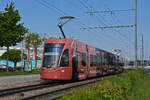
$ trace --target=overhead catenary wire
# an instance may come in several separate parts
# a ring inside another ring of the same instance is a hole
[[[103,24],[103,25],[107,25],[108,24],[104,24],[107,22],[101,15],[100,18],[101,17],[103,21],[100,20],[98,16],[97,18],[97,16],[95,17],[99,20],[97,21],[101,21],[99,22]],[[92,9],[94,10],[95,9],[86,2],[87,5],[91,7],[87,7]],[[115,29],[116,32],[123,36],[121,33],[116,30]],[[103,22],[104,20],[105,22],[105,23]],[[123,40],[121,39],[120,39],[121,41]],[[129,41],[124,41],[127,42]],[[124,35],[124,37],[125,37],[125,36]],[[122,38],[122,37],[121,36],[121,38]]]
[[[111,23],[113,19],[114,22],[115,20],[118,25],[120,24],[121,26],[121,23],[119,19],[117,18],[119,17],[114,14],[111,14],[111,19],[112,17]],[[127,39],[129,38],[125,35],[123,33],[122,36],[126,38]],[[109,11],[110,10],[112,9],[109,8],[105,5]],[[131,33],[132,32],[126,31],[127,33]],[[128,28],[129,31],[131,28]],[[133,41],[130,42],[135,43]]]
[[[43,1],[41,2],[42,4],[44,3],[44,5],[48,5],[45,7],[50,8],[50,7],[52,8],[60,14],[62,15],[68,15],[60,9],[51,4],[45,0],[35,0],[35,1]],[[42,2],[43,2],[43,3]]]
[[[59,11],[60,14],[61,12],[64,16],[64,14],[68,15],[66,13],[58,8],[51,4],[50,6]],[[46,4],[50,4],[50,3],[44,0],[41,0]],[[83,6],[87,8],[89,8],[85,5],[84,4],[81,0],[80,3],[82,3]],[[50,8],[49,7],[49,6],[46,5],[46,7]],[[81,24],[84,25],[86,24]],[[42,4],[43,4],[43,3],[42,2]]]
[[[90,9],[91,8],[92,10],[92,7],[84,6],[86,5],[82,3],[82,6],[88,9]],[[100,22],[104,24],[106,24],[102,22],[102,21]],[[125,42],[129,42],[127,41],[122,41]],[[75,6],[78,8],[80,7]],[[107,37],[109,37],[108,34]],[[71,1],[70,2],[73,4]],[[84,12],[83,9],[82,11]],[[110,38],[112,38],[111,36]],[[116,39],[118,39],[117,37]],[[69,1],[70,0],[68,0],[68,1]],[[80,2],[81,4],[81,1]],[[97,19],[98,19],[98,18],[97,17]],[[106,35],[106,34],[105,33],[105,35]],[[113,38],[114,38],[114,37],[113,36]],[[121,40],[121,39],[120,38],[120,40]],[[122,43],[122,42],[121,41],[121,43]]]
[[[52,7],[59,11],[59,13],[64,14],[62,15],[66,14],[66,13],[56,7],[52,5],[50,6]],[[45,4],[51,4],[47,2],[48,1],[42,0],[44,2],[46,3],[44,4],[41,2],[40,3],[45,6],[49,8],[51,8]],[[88,8],[87,5],[86,7],[82,1],[79,2],[82,2],[82,5],[87,8]],[[103,22],[103,24],[104,24],[104,23]],[[82,23],[82,25],[83,25],[83,24]],[[84,23],[84,25],[85,25],[85,24]]]
[[[115,30],[115,31],[124,37],[127,38],[125,35],[123,35],[119,32]],[[102,16],[101,17],[105,22],[107,22]],[[103,23],[105,26],[109,26],[108,25]],[[87,2],[85,3],[88,5],[89,5]],[[92,6],[89,7],[92,8]],[[102,23],[102,21],[100,22]],[[110,24],[109,22],[108,24]],[[93,9],[94,11],[94,8]]]
[[[91,7],[87,7],[90,5],[86,6],[82,1],[79,0],[83,7],[87,8],[88,9],[92,8],[91,9],[93,8]],[[100,19],[96,16],[95,16],[101,23],[106,24],[104,22],[100,21]],[[108,37],[106,38],[110,37],[108,38],[113,38],[115,37],[111,37],[106,34],[103,34]],[[87,26],[87,27],[91,28],[88,26]],[[117,37],[116,39],[118,39]],[[83,10],[83,12],[84,12],[84,11]],[[122,42],[121,41],[121,43],[122,43]]]
[[[128,37],[120,33],[119,31],[115,30],[117,32],[122,36],[121,39],[123,37],[124,38],[128,40],[129,40],[129,41],[125,41],[127,40],[124,41],[129,43],[127,44],[130,45],[132,44],[129,42],[130,41],[132,42]],[[106,21],[102,16],[103,20],[105,20],[106,23]]]
[[[37,1],[35,2],[37,2],[40,4],[45,7],[51,10],[55,10],[56,6],[55,8],[49,7],[49,5],[47,4],[50,4],[46,2],[42,2],[43,1],[44,0],[41,0],[41,2],[40,2],[38,2],[40,0]],[[87,25],[83,23],[77,18],[74,20],[76,20],[78,24],[82,26],[86,26],[87,28]],[[64,15],[64,12],[63,14],[59,12],[61,11],[59,10],[56,12],[60,14],[60,15]],[[95,31],[93,32],[97,32],[97,33],[99,32]],[[59,9],[58,7],[57,9]],[[62,10],[61,12],[63,12]],[[66,12],[65,14],[67,14]],[[54,7],[54,6],[53,5],[53,7]]]
[[[128,38],[125,34],[120,34],[121,36],[126,38],[126,42],[128,40],[132,42],[128,42],[130,43],[128,45],[132,47],[129,48],[133,48],[130,44],[133,44],[134,42]],[[124,33],[128,32],[126,33],[132,33],[131,30],[130,29],[132,28],[130,28],[125,32]],[[117,18],[119,17],[114,15],[116,14],[110,14],[115,16],[115,18],[113,19],[113,21],[111,19],[111,23],[112,21],[113,23],[114,19],[116,19]],[[105,4],[103,4],[105,9],[106,6],[107,8],[107,5]],[[110,10],[109,7],[108,10]],[[118,19],[117,20],[119,23]],[[118,32],[120,33],[119,30]],[[128,31],[129,29],[130,31]],[[100,1],[100,3],[101,3],[101,2]],[[133,9],[132,8],[132,10],[133,10]],[[112,18],[112,17],[111,16],[111,18]],[[116,31],[117,31],[117,30],[116,29]],[[130,50],[131,50],[132,49],[130,49]]]
[[[42,3],[44,3],[44,6],[50,9],[53,10],[57,11],[57,13],[59,13],[61,15],[69,15],[67,13],[61,10],[58,10],[60,9],[55,6],[50,6],[53,4],[49,5],[50,3],[47,2],[49,1],[41,0]],[[80,21],[78,20],[80,19],[76,19],[77,23],[81,26],[89,26],[85,24],[84,24]],[[89,9],[93,9],[89,7],[87,6],[86,6],[86,10],[88,8]],[[99,33],[99,32],[94,30],[94,32]],[[82,4],[83,5],[85,6],[82,1],[81,0]],[[103,22],[102,20],[101,24]],[[82,7],[77,7],[80,8]],[[104,22],[103,24],[105,24]],[[111,36],[110,38],[112,38]],[[38,0],[38,1],[39,1],[40,0]],[[42,2],[43,1],[45,2]],[[45,6],[45,5],[46,5],[47,6]],[[82,10],[83,10],[83,9],[82,8]],[[98,16],[98,18],[99,18],[99,17]],[[121,41],[121,43],[122,43],[122,42]]]

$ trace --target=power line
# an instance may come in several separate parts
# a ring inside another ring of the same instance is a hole
[[[115,15],[113,14],[112,13],[117,12],[128,11],[132,11],[136,9],[128,9],[116,10],[112,10],[108,9],[110,10],[98,11],[91,11],[87,12],[88,14],[93,15],[93,13],[100,13],[111,12],[111,16],[112,15]],[[127,40],[128,38],[128,37],[120,33],[119,31],[115,30],[117,32],[122,36],[126,38]],[[104,19],[104,18],[103,17],[103,19]],[[105,20],[105,22],[106,22],[106,21]],[[131,40],[131,42],[132,42],[132,41]]]
[[[134,24],[135,28],[135,67],[137,68],[138,67],[137,62],[137,0],[135,0],[135,9],[119,10],[108,10],[102,11],[98,11],[86,12],[89,13],[91,15],[93,15],[93,13],[99,13],[112,12],[110,13],[114,12],[118,12],[127,11],[134,10],[135,12],[135,26]]]
[[[102,29],[115,28],[125,28],[134,27],[136,25],[122,25],[118,26],[104,26],[100,27],[102,26],[90,27],[85,27],[79,28],[84,30],[87,29],[100,29],[104,30]]]
[[[39,1],[41,0],[34,0],[37,2],[47,8],[51,10],[54,10],[58,12],[59,14],[64,16],[65,15],[69,15],[67,13],[60,9],[56,7],[48,2],[44,0]],[[86,26],[86,25],[82,23],[82,22],[77,19],[77,16],[76,19],[80,24],[80,25],[85,26]],[[42,2],[41,3],[41,1],[42,1]]]
[[[45,2],[38,1],[40,0],[34,0],[37,2],[47,8],[51,10],[54,10],[54,8],[58,10],[56,11],[61,15],[68,14],[58,8],[57,9],[56,7],[52,5],[48,6],[50,5],[46,5],[50,3],[46,2],[43,0],[41,0]],[[75,20],[79,23],[77,24],[81,24],[80,25],[88,27],[87,25],[83,23],[77,18]],[[50,7],[51,6],[53,7]]]
[[[84,12],[84,9],[78,5],[76,5],[76,4],[71,1],[73,0],[64,0],[64,2],[68,2],[66,3],[70,4],[76,8],[80,9],[79,10]]]
[[[120,22],[117,18],[119,17],[117,16],[113,13],[114,14],[110,14],[114,16],[114,19],[117,19],[118,22]],[[129,31],[130,30],[125,31],[128,33],[132,33],[131,30]],[[104,7],[106,7],[110,10],[108,7],[108,5],[104,4]],[[133,44],[135,43],[133,42],[131,38],[132,45]],[[125,28],[127,29],[132,29],[130,28]],[[134,48],[133,45],[132,48]],[[111,18],[112,18],[112,17],[111,16]],[[113,19],[113,21],[114,21],[114,20]],[[124,36],[125,36],[125,35],[124,34]]]
[[[91,10],[93,8],[94,11],[94,8],[87,3],[88,2],[84,2],[89,6],[90,6]],[[101,21],[105,26],[107,25]],[[124,10],[118,10],[119,11],[126,11]],[[102,17],[105,22],[107,21]],[[127,10],[131,10],[133,9],[129,9]],[[84,1],[85,1],[86,0],[84,0]],[[109,9],[109,11],[110,11],[110,10]],[[117,32],[117,31],[116,30],[116,32]],[[117,11],[117,10],[116,10],[116,11]]]
[[[90,8],[85,4],[81,1],[83,0],[78,0],[82,6],[88,9]]]
[[[116,24],[117,22],[119,26],[121,23],[118,18],[118,16],[117,16],[113,13],[114,14],[110,14],[112,15],[111,18],[112,18],[111,22],[115,21],[116,19]],[[128,35],[122,34],[120,32],[120,31],[117,32],[120,33],[120,35],[133,43],[135,43],[126,36]],[[107,5],[105,5],[105,8],[107,6],[107,9],[110,10],[112,9],[109,9]],[[126,31],[128,33],[132,33],[127,30]],[[132,29],[130,28],[125,28],[128,29]],[[116,29],[116,31],[117,31],[117,30]],[[123,31],[123,33],[124,33],[124,32]]]
[[[84,5],[82,1],[82,6],[88,9],[90,8],[86,6],[85,7],[85,3]],[[78,22],[84,26],[88,27],[90,27],[86,25],[78,21]],[[83,13],[84,11],[85,10],[81,9],[78,7],[77,7],[80,11],[83,10]],[[96,33],[100,33],[98,32],[94,30]],[[96,16],[94,16],[98,18],[97,19],[99,18]],[[109,37],[108,34],[107,37]],[[73,4],[72,2],[70,3]],[[104,24],[103,21],[102,23]],[[105,33],[104,35],[106,35]],[[110,38],[112,38],[111,36]],[[80,3],[81,3],[81,2],[80,1]],[[74,6],[75,5],[73,5],[73,6]],[[100,20],[99,19],[99,21],[100,21]],[[101,36],[102,38],[102,35]],[[118,39],[118,38],[117,37],[117,39]],[[121,41],[121,43],[122,43],[122,42]]]
[[[45,0],[41,0],[52,7],[63,14],[63,15],[67,15],[67,13],[66,13],[60,9],[51,4]]]
[[[103,22],[103,25],[108,26],[106,24],[99,19],[100,18],[96,16],[95,16],[97,20],[98,18],[98,22],[99,20],[102,24]],[[123,35],[119,32],[120,31],[114,30],[122,36],[127,38],[127,37]],[[94,8],[92,6],[88,7],[94,10]],[[102,16],[101,17],[105,22],[107,22]],[[87,2],[85,3],[88,5],[89,5]],[[127,42],[128,42],[128,41],[127,40]]]
[[[55,10],[57,12],[61,15],[65,15],[67,14],[60,9],[56,7],[48,2],[44,0],[33,0],[36,2],[47,8],[51,10]],[[50,6],[49,7],[49,5],[50,5]]]
[[[123,35],[119,32],[120,31],[114,30],[122,36],[129,39],[129,41],[126,42],[129,42],[130,41],[130,39],[124,35]],[[132,10],[134,9],[130,9],[126,10],[117,10],[120,11],[127,11]],[[103,19],[103,20],[105,19],[101,16]],[[106,20],[105,21],[106,23]],[[132,42],[133,41],[131,41],[131,42]],[[130,43],[129,44],[130,46]]]
[[[54,7],[50,5],[52,7],[47,6],[49,5],[49,3],[45,1],[43,0],[41,0],[45,2],[41,2],[44,3],[44,7],[46,5],[47,8],[52,9],[56,11],[61,15],[67,14],[65,12],[60,10],[56,7]],[[78,20],[77,20],[80,25],[82,24],[82,26],[88,26],[82,23]],[[104,22],[103,24],[105,24]],[[87,9],[87,6],[86,7]],[[89,10],[89,7],[88,8]],[[97,31],[96,30],[96,32],[97,32]]]
[[[122,9],[118,10],[110,10],[98,11],[87,11],[86,13],[90,15],[93,15],[95,13],[108,13],[108,12],[112,14],[115,12],[121,12],[130,11],[134,11],[136,9]]]
[[[121,34],[120,32],[115,30],[115,31],[124,37],[127,38],[126,36]],[[105,22],[107,21],[102,17]],[[104,24],[105,26],[107,25],[105,24]],[[117,10],[120,11],[122,10]],[[109,11],[111,11],[110,9]]]

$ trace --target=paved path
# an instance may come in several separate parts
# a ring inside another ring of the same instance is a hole
[[[34,74],[30,75],[23,75],[9,76],[1,76],[0,79],[0,85],[14,84],[19,83],[29,82],[36,81],[40,80],[40,74]]]

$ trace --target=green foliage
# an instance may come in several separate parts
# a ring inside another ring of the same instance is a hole
[[[36,61],[37,59],[37,48],[43,43],[44,39],[45,38],[40,38],[40,35],[37,33],[29,33],[25,38],[25,46],[27,49],[31,49],[29,48],[32,47],[34,48],[35,58]],[[29,54],[28,53],[28,55],[29,55]],[[39,60],[39,57],[38,58]]]
[[[150,100],[150,85],[149,87],[150,83],[150,75],[144,75],[144,78],[139,79],[135,81],[137,83],[133,85],[135,86],[132,87],[132,91],[128,94],[131,94],[128,96],[128,100]]]
[[[9,6],[8,3],[4,11],[6,13],[0,13],[0,46],[3,47],[3,46],[7,47],[7,51],[8,51],[10,46],[14,46],[18,43],[22,41],[24,38],[25,32],[26,34],[28,30],[24,27],[24,23],[19,23],[20,19],[21,21],[21,16],[19,15],[19,11],[14,9],[16,8],[15,7],[13,2],[11,2]],[[9,55],[7,53],[7,67],[8,65],[8,60]]]
[[[7,46],[5,47],[13,46],[22,41],[24,37],[24,35],[27,31],[27,30],[23,25],[23,23],[17,23],[21,20],[21,16],[19,15],[19,11],[14,9],[15,8],[14,3],[11,2],[9,6],[8,3],[4,11],[6,12],[4,13],[0,13],[0,46]]]
[[[123,92],[120,86],[116,84],[112,84],[110,81],[106,81],[103,83],[101,83],[87,86],[83,88],[81,88],[74,90],[71,94],[70,92],[70,96],[66,95],[65,96],[60,99],[62,100],[122,100],[122,98],[123,98],[121,94],[123,93]]]
[[[11,61],[14,62],[16,68],[16,66],[17,62],[21,61],[21,51],[19,50],[12,49],[8,51],[9,57],[8,61],[9,60]],[[4,53],[3,53],[1,58],[4,60],[8,59],[7,58],[7,51]],[[24,57],[25,60],[27,57],[28,56],[24,54],[23,58]]]
[[[69,94],[62,97],[61,100],[126,100],[126,99],[131,91],[133,86],[134,86],[136,81],[140,79],[143,79],[144,74],[144,70],[142,69],[139,69],[135,70],[129,71],[118,76],[119,75],[111,76],[107,77],[101,80],[100,83],[96,83],[96,84],[84,87],[85,88],[76,89],[72,92]]]
[[[42,37],[41,39],[38,33],[29,33],[25,38],[26,48],[30,47],[29,46],[30,43],[32,47],[33,46],[35,48],[39,47],[43,42],[44,40]]]

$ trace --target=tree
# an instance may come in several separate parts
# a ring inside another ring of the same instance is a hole
[[[45,38],[40,38],[39,34],[37,33],[30,33],[26,36],[25,40],[26,44],[26,48],[28,49],[28,58],[30,58],[30,47],[32,46],[34,49],[34,54],[35,60],[36,62],[37,63],[37,48],[43,43],[44,39]],[[36,65],[37,65],[37,64],[36,64]]]
[[[30,33],[26,35],[28,36],[25,37],[25,48],[28,49],[28,57],[27,57],[29,61],[30,57],[30,50],[31,42],[31,38]]]
[[[27,33],[28,30],[24,27],[24,23],[19,23],[20,19],[21,21],[21,16],[19,15],[19,11],[14,9],[16,8],[15,7],[13,2],[11,2],[10,5],[7,4],[6,8],[3,10],[7,13],[0,13],[0,46],[3,47],[3,46],[7,47],[7,51],[9,51],[9,47],[11,46],[15,46],[15,45],[23,40],[25,33]],[[9,55],[7,52],[7,70],[8,68],[8,60]]]
[[[6,60],[7,58],[7,52],[9,56],[8,58],[10,58],[7,60],[14,62],[14,67],[16,67],[17,63],[17,62],[21,61],[21,51],[20,50],[12,49],[8,51],[6,51],[6,52],[2,54],[1,59]],[[27,55],[25,53],[23,57],[24,57],[25,60],[27,57]]]

